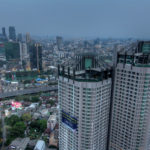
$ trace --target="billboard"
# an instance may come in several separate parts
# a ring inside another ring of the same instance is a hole
[[[62,122],[73,130],[77,130],[77,119],[76,118],[71,116],[67,113],[63,111],[62,112]]]

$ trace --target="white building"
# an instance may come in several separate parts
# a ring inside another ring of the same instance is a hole
[[[49,130],[50,128],[52,132],[55,127],[57,122],[57,118],[56,114],[53,114],[52,116],[51,114],[47,122],[47,127]]]
[[[69,67],[66,71],[64,67],[58,68],[59,72],[59,79],[58,83],[59,93],[59,136],[59,149],[62,150],[106,150],[107,145],[107,141],[109,118],[110,100],[111,94],[111,70],[108,66],[104,65],[102,61],[94,55],[89,54],[85,54],[81,56],[77,56],[73,63],[72,71]]]
[[[124,53],[119,53],[117,59],[115,71],[115,81],[114,86],[113,103],[112,118],[111,127],[110,146],[109,150],[150,150],[150,116],[149,118],[150,110],[150,88],[149,90],[150,84],[150,42],[142,42],[134,48],[130,49],[131,51]]]

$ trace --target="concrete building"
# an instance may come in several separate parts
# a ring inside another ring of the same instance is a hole
[[[23,40],[22,33],[19,33],[17,37],[17,40],[18,42],[22,42]]]
[[[56,39],[56,43],[59,50],[60,50],[60,49],[62,46],[63,42],[63,38],[59,36],[57,36]]]
[[[55,127],[57,122],[57,118],[56,114],[52,114],[54,115],[50,115],[49,119],[47,121],[47,128],[51,130],[52,131],[53,131]]]
[[[46,146],[44,141],[42,140],[38,140],[34,149],[35,150],[46,150]]]
[[[12,142],[8,148],[8,150],[25,150],[27,146],[28,142],[29,144],[30,138],[26,138],[20,139],[22,138],[18,138],[13,141]]]
[[[26,33],[26,43],[30,43],[31,41],[30,33]]]
[[[6,34],[5,27],[2,27],[2,35],[6,37]]]
[[[34,44],[29,47],[30,61],[31,68],[34,69],[36,68],[38,70],[42,70],[42,46],[39,44]]]
[[[74,60],[72,59],[70,63],[66,63],[70,65],[66,70],[64,66],[58,68],[59,79],[58,80],[59,114],[59,149],[62,150],[106,150],[107,144],[107,140],[109,119],[109,115],[111,92],[111,86],[112,82],[111,77],[111,73],[112,71],[110,67],[105,64],[101,59],[100,61],[98,56],[91,54],[84,54],[77,56]]]
[[[150,116],[149,118],[150,110],[150,96],[149,98],[150,90],[149,91],[150,83],[150,42],[139,42],[138,45],[133,46],[126,51],[121,51],[123,52],[118,53],[117,58],[115,70],[115,78],[113,96],[112,118],[111,125],[110,141],[109,146],[109,150],[150,150]]]
[[[25,64],[24,64],[29,58],[28,49],[27,48],[27,44],[25,43],[19,42],[20,50],[20,59],[21,65],[25,66]]]
[[[16,34],[15,27],[11,26],[9,28],[9,39],[13,41],[16,41]]]

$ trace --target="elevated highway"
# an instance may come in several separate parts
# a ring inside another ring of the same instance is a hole
[[[26,89],[14,91],[8,92],[0,93],[0,98],[14,97],[15,96],[21,95],[32,94],[41,92],[56,91],[58,90],[58,87],[56,86],[42,86],[44,87],[39,87]]]

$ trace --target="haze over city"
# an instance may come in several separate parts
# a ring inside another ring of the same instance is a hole
[[[0,0],[0,14],[1,22],[0,27],[7,27],[11,25],[16,27],[17,31],[23,33],[29,32],[33,35],[37,35],[44,36],[46,35],[51,36],[60,35],[66,37],[84,37],[119,38],[127,38],[131,37],[136,38],[150,38],[150,31],[149,29],[150,25],[150,21],[147,14],[150,14],[150,0],[112,0],[114,1],[108,0],[43,0]]]
[[[0,0],[0,150],[150,150],[150,29],[150,0]]]

